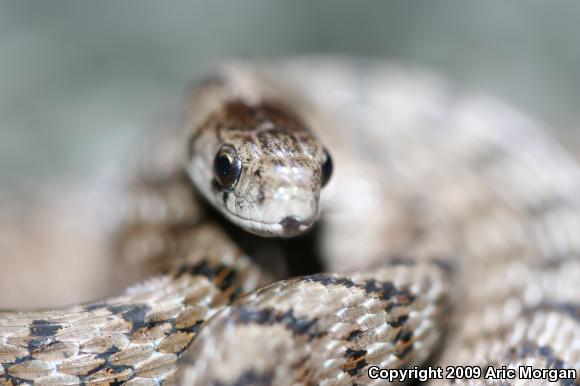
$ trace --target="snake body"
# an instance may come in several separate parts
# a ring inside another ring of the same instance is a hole
[[[129,185],[129,207],[115,236],[120,265],[128,275],[139,270],[153,277],[110,299],[68,308],[34,312],[0,312],[0,380],[6,384],[61,384],[314,385],[387,384],[387,380],[371,379],[368,368],[397,369],[431,364],[506,367],[526,365],[539,369],[580,369],[580,238],[580,172],[568,155],[526,117],[491,98],[464,93],[430,73],[383,63],[318,58],[293,60],[270,65],[235,63],[227,65],[196,88],[179,134],[170,130],[153,144]],[[316,237],[315,249],[301,253],[318,255],[328,273],[316,273],[277,281],[251,257],[255,251],[271,264],[284,248],[277,240],[252,238],[245,231],[261,236],[294,237],[310,229]],[[480,379],[457,379],[466,384],[511,384],[520,381]],[[562,379],[561,384],[580,384],[578,379]],[[225,220],[245,230],[232,230]],[[440,378],[433,383],[453,382]]]

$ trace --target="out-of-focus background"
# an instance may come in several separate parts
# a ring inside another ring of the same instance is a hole
[[[174,111],[188,85],[208,66],[222,58],[237,56],[254,58],[277,57],[309,53],[340,53],[411,61],[428,66],[475,90],[495,95],[524,110],[550,128],[575,151],[580,141],[578,126],[580,122],[580,2],[531,0],[526,2],[487,1],[467,2],[442,0],[435,2],[401,0],[388,2],[335,0],[331,1],[145,1],[141,0],[88,2],[62,1],[39,2],[14,0],[2,2],[0,10],[0,186],[52,176],[82,176],[112,168],[133,149],[136,137]]]

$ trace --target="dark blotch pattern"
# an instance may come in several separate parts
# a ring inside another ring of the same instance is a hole
[[[309,340],[325,335],[325,332],[319,331],[317,324],[318,318],[310,319],[295,316],[293,308],[285,312],[280,312],[270,308],[259,309],[248,306],[233,307],[231,312],[232,320],[237,324],[253,324],[266,325],[281,324],[295,336],[307,336]]]
[[[356,287],[356,284],[352,280],[345,278],[331,276],[323,274],[317,274],[304,277],[304,281],[311,282],[319,283],[325,286],[335,285],[336,286],[344,286],[348,288]]]
[[[367,351],[365,350],[358,350],[346,349],[344,357],[345,355],[346,363],[340,368],[351,376],[355,376],[364,368],[368,365],[368,364],[365,358]]]
[[[194,275],[192,276],[200,275],[205,277],[216,285],[220,290],[224,291],[229,290],[229,300],[232,301],[236,299],[240,295],[242,290],[235,284],[238,272],[236,270],[229,266],[221,264],[211,265],[205,260],[195,265],[185,265],[178,269],[176,274],[177,276],[186,275]]]
[[[31,323],[30,330],[30,339],[27,344],[27,349],[32,352],[46,348],[55,342],[55,335],[62,327],[62,325],[57,323],[44,320],[35,320]]]
[[[48,337],[52,336],[63,327],[60,324],[44,320],[34,320],[31,325],[30,330],[31,335],[37,337]]]
[[[412,351],[413,347],[413,345],[411,344],[409,344],[405,346],[404,345],[402,349],[396,352],[395,353],[395,354],[398,358],[403,359]]]
[[[347,288],[352,288],[354,287],[363,289],[368,294],[378,295],[381,299],[386,301],[396,297],[400,298],[405,304],[410,304],[416,299],[412,294],[405,290],[399,290],[390,282],[380,282],[373,279],[369,279],[363,283],[358,284],[347,278],[321,274],[317,274],[315,275],[305,276],[303,279],[308,282],[319,283],[325,286],[343,286]]]
[[[151,311],[151,307],[145,304],[128,304],[126,305],[115,305],[107,307],[110,312],[121,317],[126,321],[132,323],[132,332],[134,332],[148,324],[146,320],[146,315]]]
[[[354,341],[358,339],[363,333],[361,330],[357,329],[355,330],[354,330],[347,336],[346,340],[350,341]]]
[[[411,331],[405,331],[401,329],[398,333],[394,340],[394,342],[398,342],[400,341],[404,342],[408,342],[412,339],[413,335],[413,332]]]
[[[401,327],[408,319],[408,315],[403,315],[390,322],[389,323],[391,327],[397,328]]]

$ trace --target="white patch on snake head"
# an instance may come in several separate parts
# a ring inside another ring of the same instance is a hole
[[[245,186],[240,186],[239,194],[250,204],[247,212],[238,214],[248,220],[248,226],[252,227],[251,231],[259,234],[286,237],[292,237],[307,231],[317,219],[319,210],[320,186],[320,172],[318,167],[312,167],[313,163],[309,160],[301,157],[290,156],[285,159],[275,158],[264,155],[250,164],[247,170],[247,178]]]

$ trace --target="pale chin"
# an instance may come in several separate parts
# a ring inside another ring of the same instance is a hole
[[[298,236],[304,233],[310,229],[313,223],[304,224],[290,232],[282,226],[280,222],[269,223],[248,219],[244,219],[228,213],[227,218],[234,223],[246,231],[255,235],[263,237],[288,238]]]
[[[228,218],[237,225],[241,228],[248,232],[258,236],[265,237],[283,237],[283,229],[281,225],[277,223],[267,223],[246,219],[240,218],[230,214],[228,214]]]

